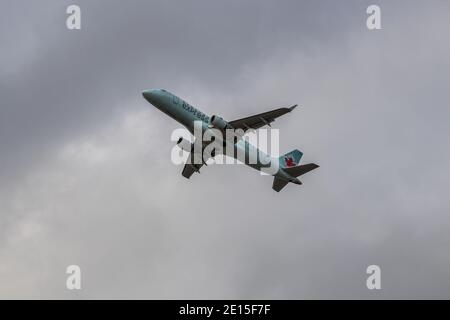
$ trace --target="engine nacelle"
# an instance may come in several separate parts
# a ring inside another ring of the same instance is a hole
[[[220,117],[215,115],[213,115],[210,119],[210,124],[214,127],[220,130],[224,130],[230,127],[227,121]]]
[[[182,137],[180,137],[177,142],[177,146],[183,150],[183,151],[190,152],[192,151],[192,143],[186,139],[185,139]]]

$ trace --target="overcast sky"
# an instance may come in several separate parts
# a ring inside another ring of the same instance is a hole
[[[82,30],[71,31],[66,28],[66,9],[73,1],[31,1],[3,0],[0,23],[0,298],[246,298],[250,299],[357,298],[450,298],[450,150],[449,145],[450,5],[448,1],[237,1],[77,1],[82,13]],[[217,114],[229,120],[298,103],[301,107],[273,123],[280,131],[282,153],[297,148],[304,152],[303,161],[319,163],[320,168],[302,177],[303,186],[289,185],[279,193],[272,191],[272,180],[245,166],[208,166],[188,180],[181,176],[182,167],[172,164],[170,133],[180,126],[143,100],[141,90],[156,87],[168,89],[209,115]],[[82,271],[82,291],[66,290],[66,266],[78,264]],[[382,291],[366,289],[366,267],[373,264],[381,266]],[[382,30],[366,29],[366,8],[373,3],[381,6]]]

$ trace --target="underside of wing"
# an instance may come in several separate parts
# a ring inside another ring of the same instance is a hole
[[[319,167],[317,164],[313,163],[308,163],[310,164],[301,165],[287,168],[283,168],[288,174],[294,177],[297,177],[307,173],[308,172],[315,169]]]
[[[292,111],[297,105],[295,105],[289,108],[281,108],[270,111],[252,116],[232,121],[228,123],[235,129],[241,129],[245,130],[252,129],[257,129],[266,125],[270,125],[275,119],[283,115]]]
[[[182,174],[182,175],[188,179],[190,178],[192,174],[196,172],[200,173],[200,168],[204,165],[202,164],[196,164],[186,163],[183,169]]]
[[[209,159],[207,159],[203,160],[203,149],[205,148],[202,148],[202,153],[200,154],[201,153],[190,152],[185,165],[181,174],[185,177],[189,179],[192,175],[194,172],[200,173],[200,168],[204,165],[206,165],[205,161]]]

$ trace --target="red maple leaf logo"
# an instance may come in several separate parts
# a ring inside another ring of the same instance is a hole
[[[285,157],[285,163],[287,167],[292,167],[296,165],[292,157]]]

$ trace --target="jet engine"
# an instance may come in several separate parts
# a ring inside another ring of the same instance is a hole
[[[230,128],[231,128],[227,121],[220,117],[215,115],[212,115],[210,119],[210,124],[214,127],[218,129],[223,130]]]
[[[190,152],[192,151],[192,143],[186,139],[185,139],[182,137],[180,137],[177,142],[177,146],[183,150],[183,151]]]

